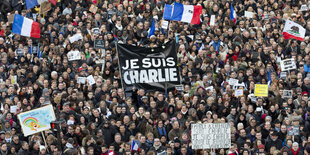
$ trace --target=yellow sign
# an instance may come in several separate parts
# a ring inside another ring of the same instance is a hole
[[[255,88],[254,92],[255,96],[262,97],[268,97],[268,85],[266,84],[255,84]]]

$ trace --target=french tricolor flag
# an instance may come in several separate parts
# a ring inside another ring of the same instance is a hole
[[[131,150],[133,151],[137,151],[140,152],[140,150],[137,143],[136,143],[134,139],[132,142]]]
[[[173,6],[171,6],[167,4],[165,6],[164,14],[164,18],[165,20],[169,20],[180,21],[193,24],[200,24],[200,15],[202,12],[202,6],[198,5],[184,5],[180,3],[175,2]],[[169,16],[170,14],[171,16],[171,17]]]
[[[236,13],[232,4],[231,3],[231,7],[230,12],[231,10],[230,15],[230,20],[231,20],[235,23],[236,23],[236,19],[237,19]]]
[[[13,22],[12,31],[12,33],[15,33],[23,36],[36,38],[40,38],[40,30],[39,23],[32,20],[28,18],[26,18],[18,14],[15,14]]]

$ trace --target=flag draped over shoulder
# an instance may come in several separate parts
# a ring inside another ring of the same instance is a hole
[[[286,20],[285,25],[283,32],[283,37],[286,39],[292,38],[298,40],[303,41],[304,39],[306,30],[300,25],[292,21],[288,20]]]
[[[164,13],[164,18],[165,20],[169,20],[180,21],[192,24],[200,24],[200,15],[202,12],[202,6],[198,5],[184,5],[180,3],[175,2],[173,6],[171,5],[166,4],[165,6]]]

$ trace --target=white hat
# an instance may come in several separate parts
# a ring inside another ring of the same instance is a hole
[[[40,146],[40,151],[44,149],[46,150],[45,146],[41,145]]]

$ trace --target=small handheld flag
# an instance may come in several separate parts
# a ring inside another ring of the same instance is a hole
[[[236,25],[236,13],[232,4],[231,3],[231,7],[230,12],[231,10],[230,15],[230,20],[232,20]]]
[[[134,139],[132,142],[131,150],[134,151],[138,151],[139,153],[140,150],[137,143],[136,143]]]
[[[151,26],[149,30],[148,37],[149,37],[155,34],[155,20],[154,18]]]

